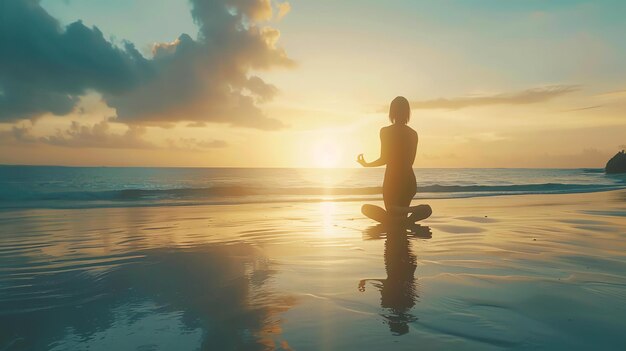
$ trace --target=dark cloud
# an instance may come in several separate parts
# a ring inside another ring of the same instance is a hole
[[[61,28],[57,20],[52,17],[34,0],[22,0],[20,1],[3,1],[0,18],[0,120],[9,121],[34,117],[46,112],[61,115],[71,112],[78,101],[78,97],[90,89],[118,94],[133,88],[143,78],[149,76],[150,65],[130,43],[126,43],[123,48],[119,48],[106,41],[98,28],[88,28],[79,21],[71,24],[65,28]]]
[[[411,101],[410,104],[412,109],[459,109],[468,107],[506,104],[510,105],[533,104],[547,101],[563,95],[571,93],[580,90],[580,86],[570,85],[556,85],[529,89],[515,93],[490,95],[486,96],[474,96],[451,98],[443,98],[431,100]]]
[[[46,112],[64,116],[74,109],[80,96],[91,90],[101,93],[106,103],[117,110],[117,121],[132,124],[159,124],[181,121],[226,123],[231,125],[269,130],[284,127],[282,122],[265,116],[257,105],[272,99],[278,89],[250,73],[279,66],[289,66],[293,63],[276,44],[280,32],[262,24],[272,18],[274,12],[270,0],[192,0],[192,15],[200,30],[196,40],[183,33],[174,42],[154,45],[152,58],[144,58],[129,41],[119,47],[106,40],[97,27],[88,28],[79,21],[63,27],[41,7],[38,0],[17,1],[3,1],[0,19],[0,121],[10,122],[26,118],[35,118]]]

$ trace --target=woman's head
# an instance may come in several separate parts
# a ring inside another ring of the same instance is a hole
[[[398,96],[392,100],[389,111],[389,118],[392,123],[397,124],[407,124],[410,119],[410,108],[408,100],[402,96]]]

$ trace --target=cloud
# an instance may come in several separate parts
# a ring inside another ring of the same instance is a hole
[[[11,130],[6,130],[0,131],[0,144],[6,144],[21,143],[25,144],[38,142],[37,138],[31,134],[31,127],[23,126],[12,126]]]
[[[145,127],[137,126],[129,126],[125,133],[116,133],[111,131],[110,124],[106,121],[102,121],[93,125],[81,125],[79,122],[73,121],[68,129],[64,130],[57,130],[56,134],[39,137],[34,135],[32,131],[32,127],[26,126],[13,126],[10,130],[0,131],[0,144],[44,144],[63,147],[106,148],[123,149],[145,149],[158,148],[158,146],[143,139],[146,129]]]
[[[611,91],[595,95],[597,97],[608,99],[622,99],[626,98],[626,90],[613,90],[615,91]]]
[[[576,112],[583,111],[587,110],[600,108],[604,106],[605,105],[594,105],[590,106],[587,106],[579,108],[571,109],[563,111],[564,112]]]
[[[186,126],[190,128],[201,128],[206,127],[206,123],[204,122],[191,122],[193,123],[188,123]]]
[[[144,126],[128,126],[125,132],[115,132],[111,130],[111,125],[108,121],[104,120],[92,125],[83,125],[76,121],[72,122],[66,130],[57,130],[56,134],[48,136],[35,136],[31,126],[14,126],[9,130],[0,131],[0,144],[6,145],[17,144],[42,144],[63,147],[119,149],[162,149],[196,151],[201,151],[209,149],[227,147],[228,143],[222,140],[203,140],[192,138],[167,139],[164,146],[148,141],[144,138],[147,131]]]
[[[67,130],[57,130],[56,134],[48,136],[35,136],[32,131],[32,127],[26,126],[13,126],[10,130],[0,131],[0,144],[42,144],[65,147],[103,148],[126,149],[147,149],[158,148],[158,146],[143,139],[147,128],[139,126],[129,126],[124,133],[116,133],[111,130],[109,122],[105,120],[93,125],[83,125],[75,121],[73,121]]]
[[[277,18],[278,19],[280,20],[281,19],[287,14],[291,11],[291,7],[290,3],[286,2],[282,3],[277,4],[278,11]]]
[[[277,44],[280,33],[266,24],[275,15],[270,0],[191,0],[193,18],[200,29],[196,40],[187,34],[181,34],[174,42],[154,44],[151,57],[146,58],[129,42],[125,42],[119,47],[106,40],[98,27],[88,28],[79,21],[63,27],[41,7],[38,0],[3,1],[3,21],[0,31],[3,40],[0,45],[0,122],[12,122],[27,118],[34,119],[46,113],[65,116],[76,107],[79,97],[90,91],[100,92],[106,104],[117,110],[116,121],[130,124],[160,124],[180,121],[225,123],[234,126],[271,130],[285,127],[284,123],[266,116],[258,105],[271,100],[277,92],[277,88],[250,73],[294,64]]]
[[[221,140],[201,140],[193,138],[180,138],[176,139],[167,139],[168,148],[174,150],[197,151],[203,151],[209,149],[219,148],[223,148],[228,146],[228,142]]]
[[[155,145],[143,139],[146,129],[145,127],[135,126],[130,126],[122,135],[110,131],[110,124],[106,121],[102,121],[91,126],[86,125],[82,125],[75,121],[73,121],[68,129],[63,131],[59,131],[54,135],[42,137],[38,139],[41,143],[57,146],[68,147],[101,148],[141,149],[146,149],[155,148]]]
[[[263,102],[269,101],[273,99],[276,94],[278,93],[278,89],[274,86],[266,83],[258,77],[252,75],[247,81],[245,87],[253,94],[257,97],[258,101]]]
[[[524,90],[524,91],[514,93],[478,96],[473,96],[450,98],[443,98],[431,100],[411,101],[410,104],[412,109],[458,109],[477,106],[498,105],[514,105],[531,104],[543,102],[580,90],[580,87],[575,85],[554,85]]]
[[[9,121],[25,118],[31,118],[47,112],[59,115],[70,113],[78,101],[79,96],[85,93],[88,88],[118,94],[130,89],[149,73],[150,68],[146,61],[131,43],[126,43],[123,48],[119,48],[106,41],[98,28],[87,28],[79,20],[62,29],[57,21],[42,9],[38,2],[33,0],[3,2],[2,24],[0,30],[0,79],[0,121]]]

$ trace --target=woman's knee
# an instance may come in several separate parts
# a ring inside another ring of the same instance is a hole
[[[432,213],[432,209],[431,206],[426,204],[421,204],[423,205],[418,205],[419,210],[425,214],[427,214],[429,217]]]

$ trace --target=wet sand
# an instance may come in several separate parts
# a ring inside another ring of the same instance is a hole
[[[397,350],[433,349],[473,350],[506,349],[527,350],[620,349],[626,341],[626,205],[626,191],[583,194],[510,196],[428,201],[435,213],[412,233],[381,229],[360,214],[360,202],[291,203],[251,205],[112,208],[59,210],[38,209],[0,212],[0,349],[100,350],[123,349],[158,350],[184,349],[223,350],[235,349],[352,350],[378,349]]]

